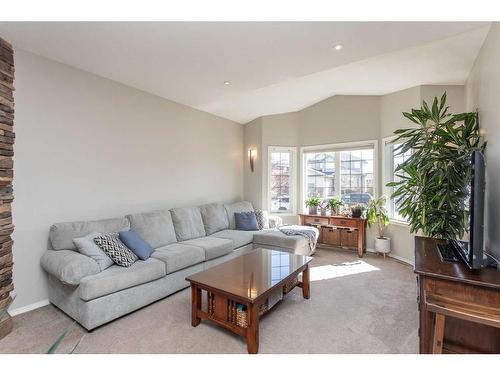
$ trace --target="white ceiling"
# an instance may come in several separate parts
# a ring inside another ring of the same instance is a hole
[[[229,22],[95,23],[17,23],[0,23],[0,35],[11,42],[17,47],[192,107],[243,123],[263,115],[296,111],[333,95],[346,94],[380,95],[422,84],[464,84],[488,30],[489,23],[457,22],[348,22]],[[332,47],[339,42],[345,47],[338,52]],[[232,83],[228,87],[222,83],[227,80]]]

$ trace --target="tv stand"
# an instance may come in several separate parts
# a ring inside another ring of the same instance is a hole
[[[500,271],[489,267],[478,270],[472,270],[461,262],[443,262],[440,258],[437,245],[445,241],[416,236],[415,241],[415,263],[414,270],[417,275],[418,290],[419,324],[419,353],[441,352],[446,353],[500,353],[500,306]]]

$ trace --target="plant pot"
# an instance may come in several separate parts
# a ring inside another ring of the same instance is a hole
[[[326,216],[326,212],[327,212],[326,208],[321,208],[323,209],[320,209],[321,216]]]
[[[377,253],[381,253],[385,255],[391,251],[391,239],[386,237],[381,237],[383,238],[376,238],[375,241],[375,249]]]
[[[351,212],[353,214],[351,214],[353,218],[359,218],[361,217],[363,213],[362,209],[354,208],[353,208]]]
[[[317,215],[318,207],[316,206],[309,206],[308,211],[309,209],[309,215]]]

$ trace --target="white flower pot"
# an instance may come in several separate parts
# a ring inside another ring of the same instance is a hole
[[[390,238],[384,237],[382,238],[376,238],[375,241],[375,248],[376,252],[384,254],[384,256],[391,251],[391,242]]]

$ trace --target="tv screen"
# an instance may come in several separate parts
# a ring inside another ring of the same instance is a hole
[[[484,229],[484,206],[485,184],[485,166],[484,157],[482,153],[478,151],[474,151],[471,156],[471,169],[472,177],[470,186],[469,209],[469,236],[468,253],[465,260],[471,269],[478,269],[482,267],[483,263]]]

